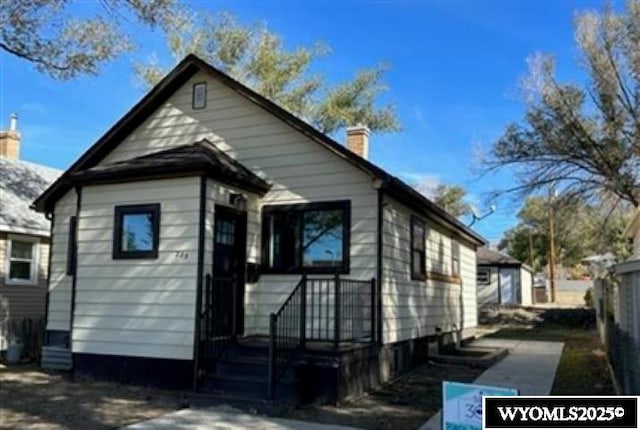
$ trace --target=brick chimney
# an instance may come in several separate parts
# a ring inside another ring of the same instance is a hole
[[[360,124],[348,127],[346,131],[347,135],[347,147],[353,152],[365,159],[368,159],[369,145],[369,136],[370,130],[365,125]]]
[[[17,130],[17,120],[18,118],[16,114],[10,114],[9,130],[0,131],[0,157],[12,160],[19,160],[20,144],[20,135]]]

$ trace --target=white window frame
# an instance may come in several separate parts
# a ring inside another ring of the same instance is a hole
[[[7,240],[5,269],[5,283],[8,285],[38,285],[39,249],[39,238],[14,235],[8,235]],[[10,269],[12,260],[19,261],[28,261],[25,259],[12,259],[11,255],[12,253],[12,246],[14,241],[19,242],[32,243],[32,257],[29,261],[31,264],[30,280],[18,279],[14,279],[10,278]]]
[[[492,273],[491,269],[487,268],[479,268],[477,269],[476,278],[476,283],[479,285],[490,285],[491,283],[491,277]],[[480,272],[483,272],[487,274],[487,280],[483,282],[480,282],[479,277]]]

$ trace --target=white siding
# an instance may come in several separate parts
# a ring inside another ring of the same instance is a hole
[[[197,276],[200,177],[174,179],[110,185],[89,186],[82,188],[82,205],[78,223],[78,254],[75,310],[72,345],[73,353],[109,354],[179,359],[192,359],[195,316],[195,304]],[[157,203],[161,204],[158,259],[112,259],[114,210],[117,205]],[[178,251],[188,254],[188,258],[179,258]]]
[[[410,236],[410,221],[412,210],[388,197],[385,197],[383,233],[383,278],[382,282],[383,318],[383,342],[390,343],[435,334],[437,326],[444,332],[477,326],[475,250],[467,244],[460,242],[462,285],[434,280],[420,281],[411,279]],[[426,266],[428,271],[434,271],[451,275],[451,243],[453,239],[441,228],[427,221]]]
[[[495,304],[499,303],[498,269],[494,267],[479,267],[478,270],[490,270],[490,283],[486,284],[478,284],[478,304],[481,305],[491,304]]]
[[[155,112],[118,147],[103,160],[103,164],[110,163],[184,144],[188,144],[206,138],[259,175],[271,182],[273,186],[269,193],[263,197],[250,215],[248,259],[259,263],[260,243],[259,215],[262,205],[301,203],[313,201],[351,200],[351,267],[350,278],[369,279],[376,274],[376,242],[377,192],[371,187],[371,178],[267,112],[204,73],[198,73],[181,87],[168,101]],[[299,276],[285,275],[263,275],[257,285],[247,285],[245,298],[246,304],[245,333],[268,333],[268,315],[280,306],[298,281]],[[191,91],[193,83],[207,81],[207,109],[191,110]]]
[[[521,298],[521,304],[527,306],[532,305],[533,295],[533,282],[532,273],[524,267],[521,267],[520,272]]]
[[[47,330],[70,331],[72,276],[66,275],[70,216],[76,216],[76,203],[77,199],[75,191],[71,190],[55,203],[53,234],[51,240],[51,267],[49,277],[49,296],[47,320]]]

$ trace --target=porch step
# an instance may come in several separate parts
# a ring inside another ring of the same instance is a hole
[[[72,355],[70,350],[64,347],[50,346],[42,346],[42,355],[41,366],[43,369],[58,370],[70,370],[72,367]]]

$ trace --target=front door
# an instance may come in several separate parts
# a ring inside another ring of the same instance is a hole
[[[213,269],[213,286],[214,294],[218,300],[218,312],[215,318],[219,318],[218,322],[225,333],[235,337],[244,333],[244,293],[246,262],[246,231],[247,219],[246,214],[223,206],[215,206],[215,213]]]

